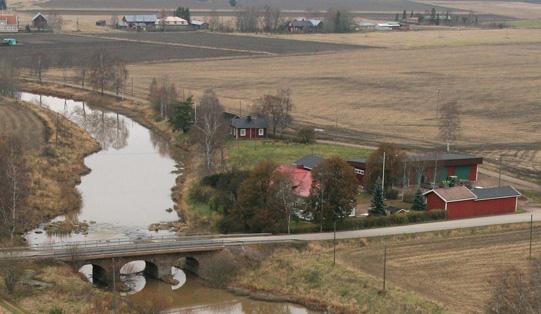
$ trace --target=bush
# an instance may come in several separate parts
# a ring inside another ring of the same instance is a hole
[[[53,307],[49,309],[48,313],[51,314],[64,314],[65,312],[62,308],[55,306],[53,306]]]
[[[193,184],[189,191],[189,198],[197,202],[204,203],[206,203],[210,201],[214,196],[214,191],[212,187],[201,185],[203,184]]]
[[[390,200],[394,200],[398,199],[399,191],[395,189],[388,189],[385,193],[385,198]]]
[[[315,142],[315,131],[311,128],[301,128],[297,133],[295,139],[296,142],[304,144],[311,144]]]

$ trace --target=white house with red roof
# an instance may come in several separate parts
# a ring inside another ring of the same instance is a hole
[[[14,33],[18,32],[18,28],[19,24],[18,17],[15,15],[0,14],[0,32],[5,33]]]

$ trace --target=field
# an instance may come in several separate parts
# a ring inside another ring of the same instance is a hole
[[[531,1],[505,1],[475,0],[471,1],[439,0],[434,1],[430,0],[421,0],[420,3],[424,3],[431,6],[442,6],[465,11],[480,12],[522,19],[537,19],[541,18],[541,6],[539,2],[535,0]]]
[[[249,168],[259,161],[267,159],[277,163],[290,165],[295,161],[308,154],[316,154],[324,157],[339,156],[345,159],[352,158],[363,158],[368,156],[370,152],[369,150],[338,145],[322,144],[312,144],[310,145],[279,142],[277,141],[230,141],[227,146],[228,156],[228,160],[232,165],[242,168]]]
[[[34,150],[41,149],[45,145],[47,136],[46,132],[46,128],[43,121],[32,111],[27,108],[21,106],[9,99],[4,98],[0,98],[0,136],[7,136],[5,135],[13,134],[21,138],[22,143],[25,145],[25,149]]]
[[[459,149],[479,153],[495,162],[501,153],[505,155],[505,164],[519,170],[521,174],[540,180],[541,142],[539,135],[541,128],[541,110],[538,104],[538,87],[541,83],[541,58],[541,30],[500,30],[482,31],[476,30],[468,37],[469,31],[442,31],[408,32],[402,40],[398,34],[382,34],[369,43],[394,42],[392,49],[361,49],[311,55],[277,56],[270,58],[248,58],[134,65],[130,69],[135,82],[136,96],[146,97],[146,89],[152,78],[167,75],[183,89],[198,96],[209,86],[213,87],[229,110],[236,111],[241,101],[245,106],[263,94],[285,87],[290,87],[296,107],[294,113],[297,124],[312,125],[322,128],[328,136],[339,133],[344,140],[360,143],[387,141],[424,148],[438,146],[437,108],[455,99],[460,103],[462,115],[462,134],[457,144]],[[353,40],[362,43],[362,34],[352,34]],[[461,32],[468,42],[460,44]],[[412,41],[416,46],[405,49]],[[421,40],[415,41],[415,35],[421,36]],[[448,41],[439,37],[450,36]],[[333,128],[338,120],[339,129]],[[182,73],[191,73],[188,78]],[[474,44],[477,39],[482,44]],[[434,40],[440,43],[431,45]]]
[[[454,313],[481,313],[490,291],[492,282],[511,267],[525,269],[528,264],[529,240],[529,226],[525,224],[520,227],[519,225],[495,226],[496,230],[487,232],[475,230],[452,231],[448,234],[438,235],[417,235],[420,239],[406,240],[388,239],[387,278],[391,287],[397,286],[406,289],[411,289],[430,299],[435,300],[443,304]],[[361,270],[378,277],[382,275],[383,240],[378,243],[370,243],[365,247],[340,250],[339,257],[340,263]],[[535,224],[533,240],[533,257],[538,258],[541,254],[541,226]]]

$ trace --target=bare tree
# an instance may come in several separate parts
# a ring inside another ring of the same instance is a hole
[[[263,9],[263,30],[266,32],[273,32],[277,31],[280,25],[281,15],[281,10],[277,8],[274,8],[268,5],[265,5]]]
[[[126,63],[120,59],[115,59],[114,61],[113,59],[112,70],[112,86],[114,89],[117,96],[119,95],[121,91],[125,89],[125,87],[128,77],[129,73],[128,72]]]
[[[198,108],[194,126],[191,130],[192,136],[196,143],[198,143],[203,149],[206,162],[206,167],[209,171],[213,168],[214,162],[213,162],[215,154],[225,142],[225,138],[227,133],[225,120],[223,115],[224,109],[214,91],[210,89],[207,89],[201,99]]]
[[[118,24],[119,20],[117,15],[112,15],[110,19],[111,26],[114,28],[117,28],[118,26]]]
[[[267,94],[257,100],[255,106],[256,113],[269,119],[271,127],[273,131],[273,135],[276,135],[277,131],[281,131],[289,126],[292,121],[291,113],[294,107],[294,106],[289,89],[280,89],[273,95]]]
[[[22,144],[18,138],[14,137],[9,137],[0,140],[0,232],[4,231],[8,233],[12,241],[23,220],[26,200],[29,191],[30,177],[30,172],[24,159]]]
[[[29,64],[31,73],[37,77],[40,83],[42,82],[42,76],[45,71],[49,68],[50,63],[49,59],[46,54],[45,54],[41,52],[36,52],[32,57]]]
[[[237,30],[240,32],[257,32],[259,29],[259,24],[260,12],[258,8],[254,6],[248,6],[237,11]]]
[[[81,87],[85,88],[85,84],[88,72],[88,66],[86,62],[84,60],[79,66],[79,78],[81,83]]]
[[[0,62],[0,95],[5,96],[14,96],[18,89],[18,85],[19,73],[16,66],[11,62],[7,60],[3,59]]]
[[[66,51],[64,51],[59,54],[56,64],[58,67],[62,69],[63,79],[64,82],[66,82],[66,74],[67,70],[73,66],[73,58],[72,54]]]
[[[52,15],[49,15],[48,22],[49,27],[55,32],[61,32],[62,30],[64,25],[64,21],[62,16],[54,14],[50,14]]]
[[[292,179],[289,175],[283,174],[275,175],[276,193],[275,195],[278,201],[281,205],[284,211],[286,217],[287,223],[287,229],[289,235],[291,232],[291,217],[297,198],[293,191],[294,189]]]
[[[441,139],[446,143],[448,152],[450,149],[450,144],[458,139],[461,131],[461,126],[460,109],[457,101],[451,101],[439,107],[439,134]]]
[[[163,119],[171,117],[172,110],[172,106],[178,99],[178,92],[176,87],[174,83],[170,83],[168,76],[163,76],[159,81],[154,77],[149,87],[149,100],[154,107],[156,111],[160,112],[160,117]]]

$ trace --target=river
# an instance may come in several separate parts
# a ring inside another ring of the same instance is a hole
[[[178,214],[174,211],[166,211],[174,206],[171,196],[171,189],[175,184],[175,177],[183,172],[183,164],[176,161],[171,157],[167,141],[128,117],[109,111],[90,107],[83,102],[29,93],[21,93],[20,100],[36,103],[63,115],[83,128],[101,144],[103,150],[85,158],[85,164],[91,169],[91,173],[81,178],[81,184],[77,187],[82,197],[83,202],[81,210],[77,214],[79,221],[90,223],[88,234],[48,235],[41,226],[27,234],[26,238],[31,245],[38,245],[48,243],[91,240],[102,240],[129,237],[170,235],[173,231],[150,232],[147,227],[152,223],[178,220]],[[176,287],[160,281],[146,278],[139,273],[144,269],[144,262],[134,262],[129,273],[122,276],[125,284],[131,288],[126,297],[143,300],[160,295],[160,302],[166,302],[166,313],[191,313],[248,314],[252,313],[271,314],[275,313],[306,314],[316,313],[299,306],[287,303],[273,303],[257,301],[244,297],[238,297],[224,290],[206,288],[198,278],[176,268],[172,268],[172,274],[179,283]],[[81,272],[88,276],[91,271],[91,265],[86,265],[81,268]],[[52,220],[61,220],[65,217],[58,217]]]

